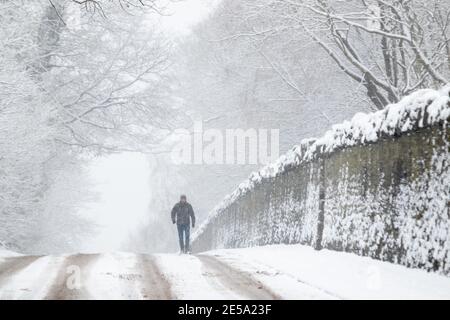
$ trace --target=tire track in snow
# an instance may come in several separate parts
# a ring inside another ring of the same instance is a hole
[[[2,284],[11,279],[14,275],[27,267],[41,257],[39,256],[24,256],[20,257],[16,257],[6,258],[4,260],[0,265],[0,291]]]
[[[43,299],[52,285],[64,261],[64,257],[43,256],[38,257],[22,257],[31,259],[20,260],[19,264],[15,266],[10,266],[9,270],[4,273],[5,278],[3,278],[0,288],[0,299],[18,300]]]
[[[243,270],[257,279],[273,290],[275,292],[280,294],[285,299],[291,299],[324,300],[342,300],[344,298],[324,288],[302,280],[295,276],[281,271],[268,265],[262,264],[256,261],[247,261],[239,256],[214,254],[213,256],[219,261],[236,269]]]
[[[230,290],[252,300],[278,300],[282,298],[266,287],[258,280],[253,277],[250,273],[236,269],[220,261],[214,257],[205,255],[197,255],[196,257],[201,261],[206,271],[205,275],[211,278],[212,281],[218,281]]]
[[[202,262],[196,256],[188,255],[166,254],[156,254],[151,257],[154,257],[161,273],[170,284],[172,295],[174,299],[201,300],[231,300],[242,299],[242,296],[238,295],[228,288],[222,285],[217,281],[208,276],[211,272],[206,272]]]
[[[155,261],[155,257],[143,254],[138,254],[119,252],[101,254],[94,264],[89,270],[89,275],[86,281],[86,292],[81,295],[91,299],[120,300],[124,299],[129,300],[143,300],[150,299],[154,300],[163,299],[171,299],[172,295],[169,283],[163,275],[158,265]]]
[[[100,255],[98,254],[78,254],[76,255],[68,256],[59,270],[56,278],[45,298],[47,300],[83,300],[92,299],[86,286],[86,280],[89,275],[88,271],[91,265],[97,260]],[[69,288],[68,285],[69,278],[74,276],[69,268],[73,266],[78,267],[80,272],[80,288]]]
[[[142,278],[140,284],[142,296],[144,299],[159,300],[166,300],[173,299],[170,284],[160,270],[156,262],[154,257],[149,255],[139,254],[137,258],[136,265],[136,269],[140,271],[142,275]]]

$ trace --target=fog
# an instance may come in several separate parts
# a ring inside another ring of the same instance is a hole
[[[277,132],[279,139],[277,154],[281,155],[305,139],[319,137],[335,124],[351,118],[357,113],[379,110],[422,88],[441,88],[450,77],[448,24],[439,13],[449,11],[448,1],[433,0],[435,14],[429,15],[421,0],[410,1],[411,10],[397,7],[406,15],[414,9],[419,17],[410,29],[423,30],[409,39],[390,10],[384,13],[390,21],[391,34],[380,30],[379,18],[370,5],[356,1],[297,1],[244,0],[129,1],[127,6],[120,6],[115,1],[99,2],[54,1],[34,0],[19,3],[6,1],[0,3],[0,245],[19,252],[38,254],[83,251],[175,252],[178,248],[176,230],[169,218],[171,210],[181,194],[186,194],[194,209],[199,226],[219,203],[262,164],[249,161],[242,163],[174,163],[171,153],[177,142],[177,129],[193,132],[195,123],[200,123],[207,134],[204,138],[207,152],[221,154],[221,144],[214,138],[230,129],[241,132],[242,149],[231,151],[249,156],[252,148],[262,146],[251,136],[256,132]],[[340,13],[338,18],[327,19],[326,10]],[[360,12],[357,22],[353,21],[353,12]]]
[[[79,212],[96,225],[98,234],[90,241],[84,244],[86,251],[95,252],[104,252],[121,250],[130,233],[134,231],[140,223],[146,221],[147,216],[151,214],[149,210],[149,201],[152,191],[149,184],[150,176],[149,164],[146,156],[134,153],[125,153],[97,158],[89,163],[88,174],[92,186],[90,191],[96,194],[97,201],[89,204]]]

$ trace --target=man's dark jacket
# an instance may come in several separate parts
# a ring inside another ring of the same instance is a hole
[[[174,207],[171,212],[171,217],[174,224],[175,222],[179,225],[189,225],[190,223],[190,218],[192,221],[192,226],[195,226],[195,215],[192,207],[188,202],[184,203],[178,202]]]

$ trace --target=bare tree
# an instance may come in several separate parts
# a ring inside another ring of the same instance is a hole
[[[256,43],[258,48],[268,44],[273,48],[274,38],[284,42],[286,48],[296,51],[309,41],[304,36],[314,43],[309,46],[309,50],[316,51],[316,45],[320,47],[343,73],[360,87],[364,87],[367,96],[376,108],[381,108],[420,88],[441,86],[450,80],[449,51],[450,5],[448,1],[436,0],[351,0],[347,1],[329,0],[243,0],[227,15],[233,17],[234,24],[229,23],[228,34],[222,37],[220,41],[235,41],[239,39],[246,39],[248,43]],[[265,58],[279,74],[286,84],[298,92],[303,91],[288,74],[287,69],[281,70],[279,62],[287,58],[282,55],[276,56],[265,53]],[[227,0],[224,4],[231,4],[233,0]]]
[[[72,146],[110,151],[148,151],[152,144],[158,141],[161,134],[156,132],[168,129],[167,122],[160,117],[166,114],[170,120],[167,73],[171,48],[169,43],[150,24],[149,11],[137,8],[138,4],[154,12],[154,1],[122,1],[119,6],[111,1],[100,3],[96,1],[76,2],[85,6],[101,6],[102,12],[108,14],[108,19],[77,8],[79,17],[75,27],[67,26],[63,19],[70,18],[74,8],[60,1],[51,3],[46,10],[39,27],[38,47],[40,53],[33,63],[33,72],[40,77],[46,77],[40,84],[58,106],[54,113],[54,122],[62,129],[57,141]],[[130,7],[126,13],[121,8],[126,5]]]
[[[35,1],[26,2],[0,1],[0,241],[19,251],[26,247],[30,250],[41,251],[46,247],[55,250],[75,246],[79,236],[91,231],[87,223],[76,214],[76,205],[87,198],[80,192],[85,184],[82,168],[83,159],[101,151],[113,152],[126,149],[152,152],[154,143],[164,136],[171,123],[164,120],[171,115],[166,70],[170,64],[171,46],[159,34],[146,10],[130,7],[125,11],[115,2],[102,2],[102,9],[109,19],[84,9],[72,1]],[[52,232],[56,229],[66,230],[62,232]]]
[[[449,4],[444,1],[424,1],[418,0],[408,1],[372,0],[339,2],[318,0],[308,1],[296,1],[280,0],[296,13],[289,17],[298,22],[304,31],[327,52],[345,74],[366,87],[369,98],[379,108],[383,108],[386,104],[397,101],[403,96],[423,87],[437,87],[449,82],[448,48],[449,44],[448,38],[450,22]]]

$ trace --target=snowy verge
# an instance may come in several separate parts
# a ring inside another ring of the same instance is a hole
[[[447,123],[450,118],[450,83],[440,90],[426,89],[419,90],[404,98],[398,103],[389,105],[385,108],[373,113],[357,113],[351,120],[335,125],[319,139],[303,139],[299,145],[295,146],[275,162],[264,167],[257,172],[250,174],[249,178],[240,184],[235,191],[225,197],[211,212],[205,221],[193,235],[194,241],[206,228],[213,218],[237,200],[250,191],[264,180],[276,177],[290,167],[294,167],[313,160],[321,155],[328,154],[343,148],[370,143],[374,143],[383,138],[397,135],[442,123]]]
[[[318,292],[341,299],[450,299],[450,278],[417,269],[412,269],[392,263],[377,260],[348,253],[325,250],[318,251],[308,246],[298,245],[273,245],[267,246],[238,249],[224,249],[206,252],[207,255],[212,255],[235,268],[251,272],[262,282],[269,287],[273,288],[275,292],[288,299],[301,299],[306,297],[293,295],[293,290],[300,285],[316,288]],[[277,277],[289,276],[291,285],[280,286],[277,282]]]

